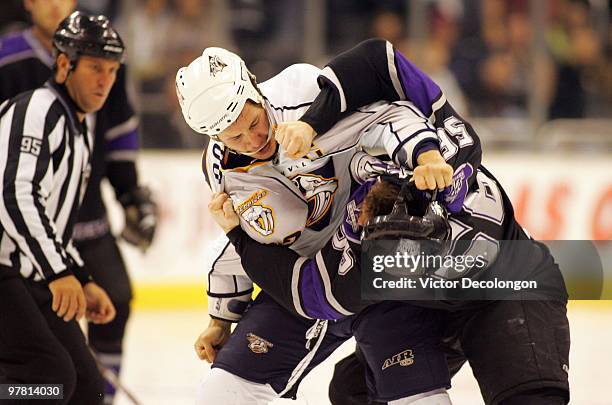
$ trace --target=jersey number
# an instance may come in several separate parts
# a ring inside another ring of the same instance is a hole
[[[42,140],[27,136],[23,136],[20,149],[24,153],[29,153],[33,155],[38,157],[41,150]]]
[[[474,142],[463,122],[454,116],[451,116],[444,121],[444,128],[437,128],[437,133],[440,140],[440,145],[441,153],[445,160],[447,161],[457,153],[460,148],[467,146],[472,145]],[[454,143],[449,136],[456,138],[457,143]]]
[[[343,231],[343,227],[341,225],[338,230],[334,235],[332,239],[332,247],[336,250],[342,252],[342,256],[338,268],[338,275],[345,275],[354,267],[355,261],[354,253],[350,248],[348,241]]]
[[[479,185],[479,190],[472,201],[472,206],[464,205],[464,209],[471,214],[472,217],[481,219],[492,223],[496,226],[502,227],[505,216],[502,194],[496,182],[489,178],[479,171],[476,178]],[[493,262],[499,253],[500,245],[499,241],[483,232],[479,232],[472,236],[469,247],[461,255],[465,257],[483,257],[488,264]],[[473,227],[457,219],[452,219],[451,222],[454,223],[453,232],[453,239],[458,240],[464,239],[463,236],[473,231]],[[450,278],[455,278],[463,276],[462,272],[458,272],[453,275],[446,275]]]

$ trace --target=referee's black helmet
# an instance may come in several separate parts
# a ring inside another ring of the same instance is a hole
[[[59,52],[66,54],[71,62],[75,65],[79,57],[84,55],[103,58],[113,60],[122,61],[124,56],[125,48],[123,41],[116,30],[112,27],[108,18],[102,15],[95,16],[79,11],[75,11],[61,22],[54,34],[53,39],[53,46]]]

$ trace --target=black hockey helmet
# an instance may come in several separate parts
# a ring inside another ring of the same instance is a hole
[[[79,57],[83,55],[98,57],[114,60],[122,61],[124,55],[125,49],[124,43],[116,30],[112,27],[108,18],[102,15],[95,16],[79,11],[75,11],[61,22],[54,34],[53,39],[53,46],[58,52],[65,53],[73,64],[75,65]]]
[[[390,213],[370,218],[364,226],[361,240],[379,240],[383,239],[394,240],[406,239],[413,240],[425,240],[442,242],[450,239],[451,231],[446,210],[439,202],[435,201],[435,193],[431,194],[430,198],[426,198],[423,193],[416,189],[415,183],[390,175],[383,175],[378,179],[400,186],[400,190]]]

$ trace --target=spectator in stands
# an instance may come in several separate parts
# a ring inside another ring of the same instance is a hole
[[[549,113],[551,119],[558,118],[581,118],[585,116],[587,107],[587,81],[589,76],[596,76],[598,66],[603,65],[603,58],[600,41],[591,25],[588,0],[558,0],[553,11],[553,20],[547,37],[549,48],[556,63],[556,85],[554,95]]]
[[[371,24],[371,36],[385,39],[393,43],[395,47],[410,58],[444,90],[446,96],[458,112],[463,115],[467,115],[467,105],[465,97],[454,74],[449,68],[451,51],[457,41],[458,19],[461,9],[441,7],[441,3],[434,3],[428,10],[428,20],[426,25],[429,29],[424,43],[419,43],[409,38],[405,24],[406,18],[399,13],[390,9],[383,9],[376,13]]]
[[[166,74],[166,58],[162,57],[168,48],[167,41],[171,16],[169,7],[168,0],[139,0],[130,13],[122,17],[120,23],[120,28],[130,49],[130,67],[133,79],[139,83],[138,88],[142,91],[160,90]]]

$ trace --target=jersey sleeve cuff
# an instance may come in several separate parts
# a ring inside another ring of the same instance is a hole
[[[74,266],[76,267],[72,270],[75,276],[82,286],[94,281],[91,275],[87,269],[86,267],[82,267]]]
[[[234,319],[229,319],[214,315],[213,314],[209,314],[210,318],[217,320],[223,321],[231,323],[237,323],[242,318]]]
[[[226,235],[230,242],[235,246],[237,246],[242,241],[244,237],[248,237],[248,236],[244,230],[238,225],[228,232]]]
[[[433,140],[429,139],[425,140],[418,144],[415,148],[413,160],[418,166],[417,160],[419,155],[425,152],[432,150],[439,150],[439,144]]]
[[[47,283],[50,283],[58,279],[69,276],[73,276],[75,275],[73,271],[69,268],[67,268],[55,274],[46,277]]]

